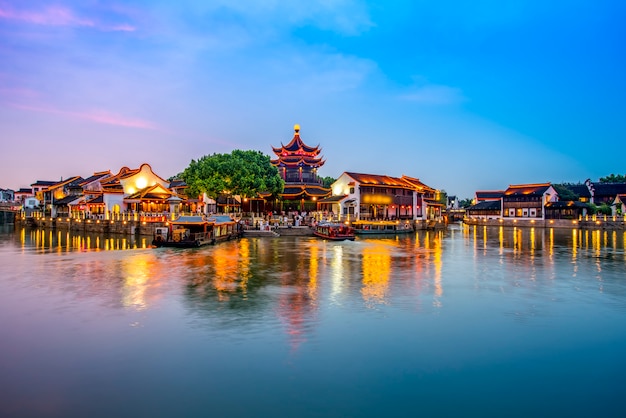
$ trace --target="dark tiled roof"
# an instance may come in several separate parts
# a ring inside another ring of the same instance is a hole
[[[55,199],[54,201],[54,205],[67,205],[81,198],[81,196],[75,195],[69,195],[71,196],[67,196],[61,199]]]
[[[313,147],[308,146],[304,143],[300,137],[299,132],[295,132],[294,136],[290,142],[286,145],[280,144],[283,145],[279,148],[273,147],[274,153],[280,155],[284,151],[292,152],[296,152],[300,150],[307,153],[311,153],[317,155],[321,151],[319,146]]]
[[[544,206],[547,208],[559,209],[560,208],[588,208],[587,204],[579,201],[558,201],[556,202],[549,202]]]
[[[31,186],[36,186],[34,185],[43,186],[49,186],[53,185],[57,183],[56,181],[45,181],[37,180],[36,182],[31,184]]]
[[[594,197],[601,196],[614,196],[618,194],[622,194],[626,193],[626,183],[593,183],[592,187],[594,191]]]
[[[374,186],[401,187],[407,189],[414,189],[413,185],[408,181],[404,179],[400,178],[383,175],[367,174],[362,173],[346,172],[346,174],[355,180],[363,185]]]
[[[563,184],[564,187],[566,187],[574,193],[580,197],[584,197],[589,198],[591,197],[591,194],[588,188],[585,184],[577,184],[573,185],[567,184]]]
[[[335,195],[337,196],[332,196],[319,200],[319,203],[335,203],[339,202],[347,197],[349,195]]]
[[[86,204],[103,204],[103,195],[100,195],[86,202]]]
[[[499,199],[504,195],[504,191],[498,190],[494,191],[476,191],[476,199],[478,200],[495,199]]]
[[[163,192],[160,184],[155,184],[157,185],[149,186],[132,194],[125,199],[130,200],[142,199],[147,200],[161,200],[169,198],[172,194],[169,192]]]
[[[325,162],[325,160],[309,156],[301,155],[289,155],[291,156],[280,157],[276,159],[269,161],[275,166],[297,167],[300,166],[321,167]]]
[[[327,196],[331,193],[330,189],[319,187],[309,186],[304,185],[300,186],[293,186],[285,187],[282,194],[285,197],[298,197],[304,195],[314,197],[322,197]]]
[[[82,177],[78,176],[74,176],[62,181],[56,182],[48,187],[48,189],[56,188],[71,184],[79,180],[79,179],[82,180]]]
[[[185,181],[183,180],[176,179],[171,181],[169,187],[171,188],[186,187],[187,185]]]
[[[500,210],[501,208],[501,204],[500,200],[489,200],[487,201],[482,201],[478,203],[467,208],[466,207],[466,211],[481,210]]]
[[[103,178],[103,177],[111,175],[111,173],[109,172],[102,172],[98,173],[95,173],[91,176],[86,179],[83,180],[82,185],[86,185],[91,183],[95,181]]]
[[[550,183],[545,183],[541,184],[532,184],[514,185],[510,185],[508,189],[504,193],[505,196],[540,196],[544,194],[546,190],[550,187]]]

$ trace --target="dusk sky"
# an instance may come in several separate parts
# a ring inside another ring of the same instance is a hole
[[[272,156],[272,147],[291,141],[294,123],[301,126],[301,138],[309,145],[320,145],[327,163],[319,170],[322,176],[338,177],[344,171],[417,177],[428,185],[465,199],[477,190],[506,188],[510,184],[538,182],[577,182],[625,172],[624,143],[626,127],[626,1],[383,1],[157,1],[0,1],[0,136],[2,143],[0,188],[23,188],[38,180],[58,180],[76,175],[87,177],[98,171],[136,168],[146,161],[164,179],[183,171],[192,160],[213,153],[228,153],[235,149],[254,149]]]

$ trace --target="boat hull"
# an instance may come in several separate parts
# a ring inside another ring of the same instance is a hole
[[[404,234],[414,232],[413,228],[410,224],[404,223],[380,222],[361,222],[353,224],[354,231],[356,235],[391,235]]]
[[[315,236],[325,239],[330,240],[336,241],[353,240],[355,239],[354,230],[350,227],[342,224],[330,223],[321,223],[316,225],[313,232]]]
[[[356,238],[355,237],[354,235],[341,235],[329,236],[331,235],[315,232],[314,231],[314,235],[321,238],[334,241],[341,241],[348,240],[352,241]]]

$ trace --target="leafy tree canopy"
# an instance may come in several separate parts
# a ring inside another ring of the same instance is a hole
[[[248,151],[236,150],[229,154],[216,154],[204,156],[197,160],[192,160],[190,164],[181,175],[187,185],[187,196],[198,196],[204,192],[210,197],[215,199],[222,194],[253,197],[262,192],[277,195],[283,191],[283,182],[276,167],[271,164],[270,157],[258,151],[246,150]]]
[[[557,192],[559,196],[559,199],[565,201],[575,201],[579,199],[579,195],[575,193],[568,187],[567,188],[567,184],[552,184],[552,185]]]
[[[594,214],[612,215],[612,207],[605,203],[599,206],[589,203],[587,204],[589,213],[593,215]]]
[[[617,175],[613,174],[609,174],[611,175],[605,177],[601,177],[599,180],[600,183],[626,183],[626,176],[619,174]]]
[[[459,207],[464,208],[468,208],[468,207],[472,206],[472,199],[470,198],[464,198],[466,199],[461,199],[459,202]]]
[[[335,178],[328,176],[322,178],[323,187],[329,188],[336,180]]]

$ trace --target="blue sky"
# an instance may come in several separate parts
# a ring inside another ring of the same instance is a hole
[[[291,141],[294,123],[301,124],[301,136],[308,145],[320,145],[327,163],[319,170],[322,176],[338,177],[343,171],[418,177],[428,185],[462,197],[471,197],[476,189],[504,189],[510,184],[537,182],[577,182],[626,171],[623,154],[626,125],[626,3],[618,1],[404,1],[372,2],[352,0],[296,2],[264,0],[252,1],[0,1],[0,133],[3,161],[0,165],[0,187],[18,189],[38,180],[53,180],[149,163],[162,178],[172,176],[203,155],[250,148],[271,155],[271,147]]]

